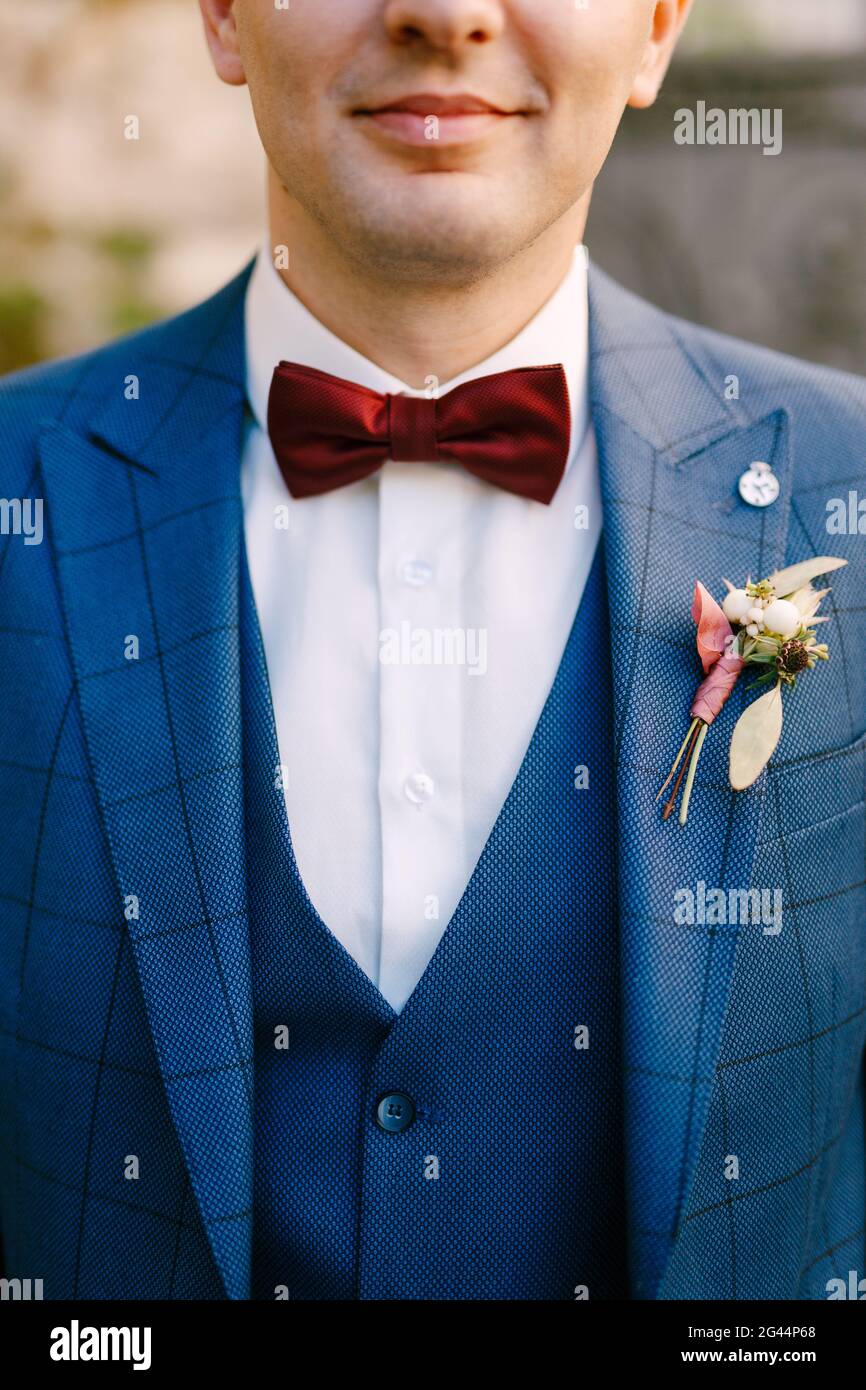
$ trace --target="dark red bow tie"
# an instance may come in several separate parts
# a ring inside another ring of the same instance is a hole
[[[517,369],[469,381],[434,399],[379,393],[312,368],[281,361],[273,374],[268,411],[269,433],[284,480],[293,497],[304,498],[332,491],[373,474],[386,460],[430,462],[453,459],[476,476],[503,489],[548,505],[565,471],[570,441],[570,411],[566,378],[562,365]]]

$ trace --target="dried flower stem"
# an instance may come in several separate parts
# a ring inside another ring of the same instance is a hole
[[[699,738],[701,729],[705,731],[708,726],[704,724],[696,718],[684,745],[685,756],[675,782],[670,796],[663,809],[662,820],[667,820],[673,812],[682,782],[689,767],[695,745]],[[671,775],[676,769],[676,763]],[[678,756],[677,763],[681,760]]]
[[[690,799],[698,761],[703,744],[709,725],[703,724],[695,742],[693,751],[689,760],[688,773],[679,815],[679,822],[682,826],[686,823]]]
[[[686,748],[693,736],[696,725],[700,722],[697,717],[693,717],[685,737],[669,774],[659,791],[655,800],[659,799],[673,778],[676,772]]]

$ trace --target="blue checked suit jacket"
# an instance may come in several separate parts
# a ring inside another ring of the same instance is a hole
[[[863,1056],[866,1027],[866,666],[865,535],[827,535],[827,500],[866,492],[866,383],[703,331],[657,311],[594,271],[591,278],[591,386],[601,465],[615,695],[630,1280],[636,1298],[824,1298],[828,1278],[866,1272]],[[248,270],[201,307],[104,349],[10,377],[0,387],[0,496],[44,499],[45,541],[0,535],[0,1225],[8,1276],[44,1279],[45,1297],[246,1298],[250,1289],[252,1052],[239,719],[238,600],[243,538],[239,474],[245,407],[242,311]],[[689,609],[696,577],[712,591],[819,553],[847,557],[826,605],[831,656],[786,700],[783,739],[767,773],[745,794],[727,786],[727,745],[746,693],[742,682],[706,741],[688,825],[662,824],[654,796],[682,738],[699,670]],[[715,887],[782,889],[783,930],[676,924],[673,893],[700,881]],[[755,460],[769,461],[782,487],[778,502],[757,510],[738,498],[737,478]]]

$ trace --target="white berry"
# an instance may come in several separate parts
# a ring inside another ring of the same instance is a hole
[[[801,625],[802,619],[800,612],[796,605],[789,600],[777,599],[772,602],[763,613],[764,624],[765,628],[783,638],[788,638],[794,635]]]
[[[748,613],[752,606],[753,601],[744,589],[731,589],[723,600],[722,609],[729,622],[741,624],[745,621]]]

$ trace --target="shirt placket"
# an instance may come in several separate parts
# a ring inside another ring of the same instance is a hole
[[[380,476],[379,582],[380,604],[380,760],[379,793],[382,853],[382,912],[379,987],[398,1005],[405,1000],[431,957],[447,923],[450,884],[463,870],[463,809],[462,742],[466,667],[451,659],[461,651],[461,546],[458,480],[440,474],[436,508],[429,507],[430,471],[426,465],[389,463]]]

